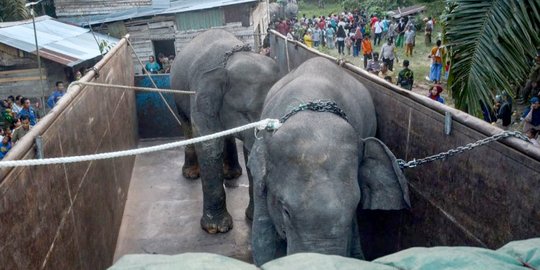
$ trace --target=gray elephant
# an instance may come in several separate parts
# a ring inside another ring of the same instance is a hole
[[[186,137],[206,135],[258,121],[266,95],[271,87],[278,79],[278,67],[273,59],[253,52],[232,34],[223,30],[209,30],[194,38],[179,54],[172,66],[171,75],[171,88],[196,91],[195,96],[175,95],[175,100]],[[201,219],[201,227],[209,233],[226,232],[232,228],[232,219],[226,208],[225,191],[223,186],[224,166],[230,172],[239,167],[233,138],[220,138],[195,145],[195,147],[187,147],[185,151],[185,163],[182,170],[186,178],[196,178],[200,173],[204,198],[203,215]],[[246,131],[235,136],[244,142],[244,150],[246,158],[253,144],[253,131]],[[250,204],[245,214],[251,219],[253,204],[250,198]]]
[[[374,106],[368,90],[349,74],[329,60],[318,57],[306,61],[275,84],[266,98],[261,118],[281,118],[282,126],[274,132],[263,131],[259,133],[260,139],[255,142],[250,155],[248,165],[253,174],[255,210],[252,228],[252,247],[255,264],[260,265],[275,258],[279,254],[291,254],[301,252],[311,252],[363,258],[357,227],[357,209],[397,210],[410,207],[407,182],[392,153],[382,142],[375,138],[377,125]],[[312,102],[318,100],[331,100],[324,102]]]
[[[280,5],[280,3],[270,3],[268,8],[269,10],[271,21],[278,21],[281,19],[291,19],[296,17],[298,12],[298,5],[296,1],[297,0],[288,0],[287,2],[283,1]]]

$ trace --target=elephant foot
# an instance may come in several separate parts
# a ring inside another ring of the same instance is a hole
[[[232,167],[226,164],[224,164],[223,167],[224,178],[228,180],[235,179],[241,176],[242,174],[242,168],[238,165],[239,166],[234,166]]]
[[[185,178],[188,179],[195,179],[199,178],[200,174],[200,169],[198,165],[186,166],[185,164],[182,169],[182,173]]]
[[[224,211],[222,215],[213,215],[207,212],[203,214],[200,222],[202,229],[210,234],[223,233],[227,232],[233,228],[233,223],[232,218],[228,212]]]

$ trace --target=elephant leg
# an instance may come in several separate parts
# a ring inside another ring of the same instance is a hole
[[[223,138],[210,141],[196,145],[196,149],[199,154],[199,162],[201,170],[201,178],[203,193],[203,215],[201,219],[201,227],[207,232],[212,234],[220,232],[224,233],[232,229],[232,218],[228,212],[226,206],[226,195],[223,183],[223,172],[222,168],[223,160]]]
[[[229,180],[239,178],[242,174],[242,169],[239,163],[235,137],[231,136],[225,138],[224,149],[224,160],[223,167],[224,175],[225,179]]]
[[[182,173],[185,179],[195,179],[199,178],[200,174],[200,170],[196,152],[193,145],[186,146],[184,151],[185,155],[184,164],[182,168]],[[182,121],[182,129],[184,133],[185,139],[189,139],[193,138],[192,128],[191,124],[187,121]]]
[[[225,190],[223,184],[223,161],[224,137],[215,139],[196,144],[195,148],[198,156],[203,194],[203,215],[200,222],[203,229],[209,233],[227,232],[232,228],[233,224],[231,215],[227,212]],[[194,97],[192,97],[191,108],[191,118],[194,129],[194,133],[202,136],[212,134],[221,131],[222,125],[219,121],[219,111],[221,107],[222,99],[222,84],[219,78],[226,78],[226,72],[222,69],[205,74],[205,80],[201,80],[195,89],[200,89]]]

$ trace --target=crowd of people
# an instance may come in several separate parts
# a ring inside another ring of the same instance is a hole
[[[15,96],[10,96],[6,99],[4,99],[0,105],[0,122],[2,123],[2,127],[0,127],[0,159],[2,159],[21,138],[26,135],[39,120],[40,116],[38,112],[35,108],[40,107],[39,101],[33,107],[30,98],[29,98],[19,95]],[[52,93],[47,99],[46,103],[49,109],[52,109],[63,96],[65,92],[64,84],[61,80],[55,83],[55,88]],[[79,70],[75,75],[75,79],[80,79],[82,75]]]
[[[142,72],[145,73],[145,69],[148,73],[154,74],[163,73],[170,73],[171,66],[173,62],[175,57],[174,55],[169,55],[171,56],[167,57],[162,53],[158,53],[158,61],[156,61],[154,56],[149,56],[149,60],[146,64]]]
[[[289,39],[303,42],[307,47],[318,48],[325,47],[332,50],[337,48],[337,52],[340,57],[350,56],[363,58],[363,66],[367,71],[401,87],[405,89],[412,90],[414,83],[414,73],[410,68],[410,60],[403,59],[401,70],[394,75],[394,64],[399,62],[397,50],[403,49],[406,57],[413,57],[418,28],[423,27],[426,46],[431,46],[432,35],[435,22],[430,16],[419,23],[412,17],[404,16],[396,19],[388,16],[380,18],[374,14],[369,16],[363,11],[354,10],[350,12],[344,12],[338,15],[334,14],[309,18],[304,15],[298,19],[280,20],[271,26]],[[433,93],[437,93],[433,100],[444,101],[440,96],[442,90],[441,79],[444,55],[447,52],[439,39],[428,57],[431,59],[429,81],[436,86],[429,94],[431,98]],[[446,75],[449,68],[449,61],[445,65]]]

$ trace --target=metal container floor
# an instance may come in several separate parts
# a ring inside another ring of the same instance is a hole
[[[251,224],[246,218],[244,213],[248,203],[248,181],[243,159],[240,142],[238,148],[239,159],[243,169],[243,175],[235,181],[236,187],[226,187],[228,209],[233,218],[233,229],[227,233],[223,233],[211,235],[202,230],[200,226],[200,218],[202,214],[202,189],[200,179],[194,180],[185,179],[180,171],[184,160],[184,152],[182,148],[163,151],[137,156],[135,162],[127,200],[118,239],[114,258],[115,262],[125,254],[176,254],[190,252],[208,252],[228,256],[248,262],[252,261],[249,241],[251,230]],[[161,140],[141,141],[139,147],[155,145],[174,141],[166,139]]]

